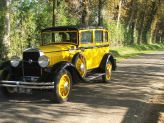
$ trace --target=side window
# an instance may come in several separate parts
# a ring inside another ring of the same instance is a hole
[[[95,31],[95,42],[103,42],[103,31]]]
[[[104,41],[107,42],[108,42],[108,32],[106,30],[104,33]]]
[[[92,43],[92,32],[91,31],[87,31],[85,32],[81,32],[81,43]]]

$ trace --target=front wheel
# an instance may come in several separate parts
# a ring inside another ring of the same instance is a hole
[[[11,95],[11,94],[15,93],[15,89],[13,88],[8,87],[4,87],[0,86],[0,93],[5,97],[10,97]],[[3,70],[4,71],[1,71],[0,77],[0,81],[3,80],[9,80],[9,76],[8,72]]]
[[[103,82],[107,83],[110,82],[112,74],[112,64],[110,60],[106,63],[105,68],[105,75],[102,76],[102,78]]]
[[[69,98],[71,94],[72,86],[72,77],[69,71],[65,69],[63,70],[61,70],[56,76],[54,80],[55,84],[55,87],[53,93],[54,96],[51,98],[53,98],[52,100],[58,103],[62,103],[68,101]]]

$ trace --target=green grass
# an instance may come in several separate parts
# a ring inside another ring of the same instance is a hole
[[[123,47],[117,48],[113,48],[109,51],[117,58],[118,61],[122,61],[124,59],[133,57],[144,54],[149,53],[156,51],[164,50],[164,44],[153,44],[149,45],[136,45]]]

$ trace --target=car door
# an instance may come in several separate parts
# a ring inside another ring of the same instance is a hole
[[[94,54],[94,59],[96,59],[95,64],[94,68],[95,66],[95,68],[99,67],[99,66],[104,55],[104,51],[103,38],[103,30],[95,30],[94,33],[94,38],[95,36],[94,41],[95,45],[94,52],[95,56]]]
[[[93,40],[93,30],[81,30],[80,33],[80,38],[79,47],[81,51],[81,52],[84,56],[86,60],[87,68],[88,69],[92,69],[93,67],[93,59],[92,61],[93,57],[93,45],[94,47]]]

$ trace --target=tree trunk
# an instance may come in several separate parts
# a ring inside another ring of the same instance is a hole
[[[4,32],[3,30],[4,34],[2,38],[2,59],[7,59],[9,55],[9,51],[8,53],[10,45],[10,15],[9,10],[10,0],[2,0],[0,1],[2,4],[1,8],[2,7],[4,11],[4,18],[2,23],[5,25],[3,25],[4,27],[3,26]]]
[[[90,14],[89,7],[89,0],[83,0],[82,4],[83,8],[82,17],[82,24],[85,25],[89,25],[89,18]]]
[[[56,26],[56,10],[57,2],[56,4],[57,0],[53,0],[53,17],[52,15],[53,19],[51,20],[53,20],[52,25],[53,27]]]
[[[147,22],[145,27],[144,32],[143,40],[146,44],[149,43],[147,38],[147,34],[150,30],[151,29],[151,25],[152,25],[156,15],[158,7],[157,6],[157,1],[153,1],[152,3],[151,12],[150,10],[150,15],[148,17]]]
[[[117,20],[117,30],[119,27],[121,15],[122,5],[122,0],[120,0],[119,5],[118,15]]]
[[[103,0],[99,0],[99,2],[98,9],[99,7],[98,12],[98,26],[102,26],[103,24],[103,17],[102,13],[103,7]]]
[[[3,14],[4,8],[4,3],[3,2],[5,1],[1,0],[0,1],[0,13],[1,11],[0,16],[0,59],[2,59],[3,54],[2,56],[3,52],[2,54],[3,43],[3,39],[4,29],[4,25],[3,27],[4,23],[3,24],[4,20],[4,16]]]
[[[136,4],[135,0],[130,1],[132,2],[132,5],[130,9],[130,17],[127,25],[127,29],[128,31],[133,20],[136,9],[135,8]]]
[[[134,39],[135,35],[134,37],[136,26],[136,18],[138,18],[134,15],[137,15],[138,11],[137,13],[137,6],[136,8],[137,5],[136,0],[131,0],[131,6],[129,10],[130,11],[129,14],[130,12],[129,17],[130,15],[129,20],[127,24],[127,31],[129,35],[130,33],[130,43],[131,45],[134,44]]]
[[[139,22],[140,25],[138,31],[138,37],[137,42],[138,44],[142,44],[143,42],[142,38],[143,39],[144,25],[146,12],[145,9],[147,6],[147,1],[149,0],[145,0],[145,6],[142,6],[140,17],[140,24]],[[143,4],[144,4],[144,3],[143,2]],[[145,42],[144,41],[144,43],[145,43]]]
[[[155,18],[152,23],[151,26],[151,27],[150,31],[151,29],[150,34],[149,43],[152,44],[154,42],[155,38],[154,39],[155,34],[154,36],[155,32],[155,31],[157,27],[156,26],[158,22],[158,17],[156,15]]]

